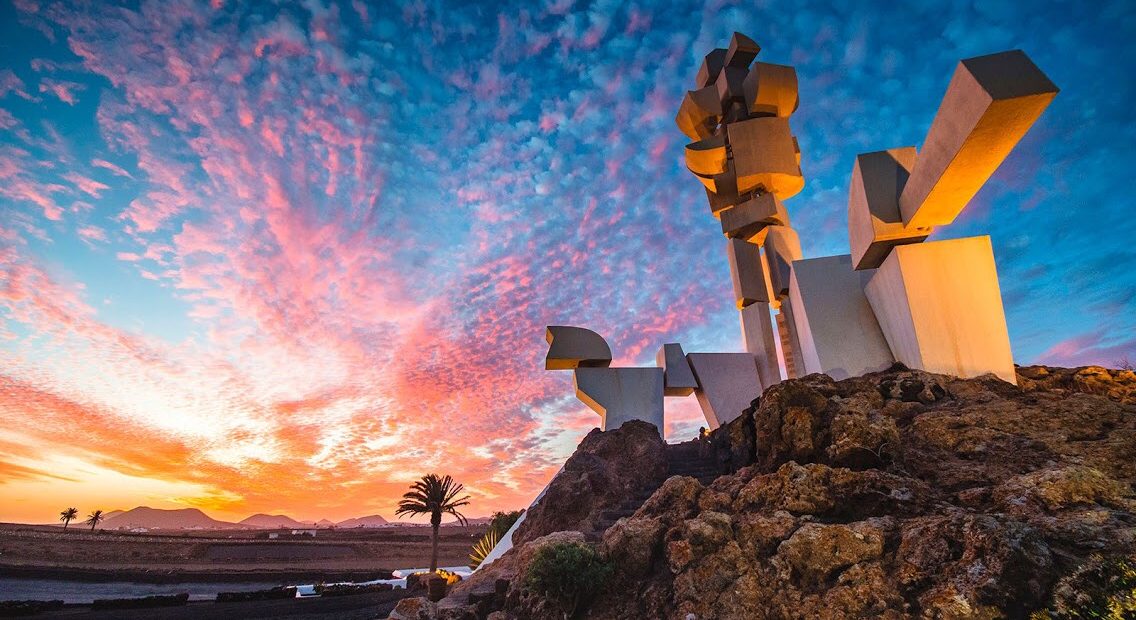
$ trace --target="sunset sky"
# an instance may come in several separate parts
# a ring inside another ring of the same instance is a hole
[[[850,10],[841,2],[652,3],[612,1],[269,3],[156,1],[74,2],[0,1],[0,521],[52,522],[61,508],[198,507],[224,520],[275,511],[306,519],[387,516],[410,480],[430,471],[453,474],[473,495],[470,517],[526,506],[598,418],[572,396],[571,373],[543,371],[545,324],[583,324],[607,336],[621,364],[649,364],[662,342],[682,342],[687,350],[741,350],[723,242],[699,184],[685,171],[674,113],[704,54],[741,30],[763,45],[762,60],[797,66],[801,105],[792,122],[802,150],[806,189],[787,203],[808,257],[847,252],[847,187],[856,153],[921,143],[958,59],[1014,48],[1024,49],[1063,91],[956,224],[935,237],[992,236],[1016,361],[1071,365],[1136,360],[1136,113],[1136,19],[1131,2],[940,2],[900,11],[889,1]],[[668,399],[669,436],[684,439],[702,422],[695,402]]]

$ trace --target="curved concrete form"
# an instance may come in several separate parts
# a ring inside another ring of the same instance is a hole
[[[546,337],[549,347],[545,360],[545,370],[567,370],[583,367],[608,367],[612,360],[611,349],[605,340],[598,334],[586,328],[571,326],[546,326]]]

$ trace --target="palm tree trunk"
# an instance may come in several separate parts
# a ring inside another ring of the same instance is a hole
[[[438,548],[439,528],[439,524],[433,522],[432,527],[433,532],[432,535],[432,548],[430,570],[432,572],[436,572],[438,561]]]

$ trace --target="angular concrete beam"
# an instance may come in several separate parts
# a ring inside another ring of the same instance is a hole
[[[783,204],[773,194],[763,193],[754,196],[746,201],[723,211],[719,214],[723,234],[731,238],[740,238],[747,241],[767,225],[789,225],[789,217]]]
[[[546,326],[546,340],[549,346],[545,361],[545,370],[563,370],[581,367],[608,367],[612,360],[612,354],[609,346],[601,336],[594,332],[585,328],[570,326]]]
[[[747,352],[753,355],[761,385],[767,388],[782,380],[769,303],[757,302],[740,309],[740,320],[743,340]]]
[[[912,368],[967,378],[991,372],[1008,382],[1016,383],[1016,376],[992,249],[989,236],[897,246],[866,283],[865,292],[894,358]]]
[[[739,193],[745,193],[759,188],[784,200],[800,192],[804,185],[804,180],[797,160],[796,149],[787,118],[755,118],[726,125],[728,140],[732,151]]]
[[[668,343],[661,346],[656,355],[656,363],[664,372],[664,396],[689,396],[698,386],[688,362],[680,344],[676,343]]]
[[[899,202],[904,224],[915,227],[929,227],[950,224],[993,173],[1053,99],[1059,90],[1037,66],[1019,49],[960,61],[932,124]]]
[[[693,140],[702,140],[712,136],[722,114],[721,102],[713,85],[702,89],[687,92],[681,104],[675,120],[677,127],[686,135]]]
[[[793,261],[789,297],[795,327],[802,354],[803,374],[824,373],[838,380],[886,369],[894,363],[894,358],[863,290],[864,283],[873,272],[857,272],[852,269],[852,257],[847,255]]]
[[[624,423],[631,420],[642,420],[655,425],[660,434],[664,433],[663,401],[664,389],[663,368],[577,368],[574,372],[574,384],[577,397],[601,417],[601,430],[605,431],[619,428]]]
[[[716,80],[721,70],[725,64],[725,60],[728,50],[720,48],[716,48],[704,57],[704,60],[699,69],[696,75],[696,88],[703,88],[713,84]]]
[[[725,111],[730,102],[736,102],[739,111],[745,112],[743,87],[747,74],[745,69],[730,66],[726,66],[720,72],[715,84],[719,98]]]
[[[748,37],[738,32],[734,32],[731,38],[725,59],[725,66],[747,69],[751,63],[759,53],[761,49],[757,43]]]
[[[770,290],[760,247],[739,239],[727,239],[727,252],[730,271],[733,283],[736,306],[740,309],[756,302],[770,302]]]
[[[697,175],[706,176],[712,176],[725,173],[727,169],[727,150],[724,135],[711,137],[688,144],[685,148],[685,158],[688,169]]]
[[[749,353],[689,353],[687,358],[700,387],[695,393],[709,428],[714,429],[737,418],[762,391],[753,355]]]
[[[710,177],[699,175],[694,175],[709,191],[718,195],[721,199],[716,203],[720,205],[725,204],[737,203],[738,197],[737,180],[733,160],[729,158],[726,165],[726,172]],[[711,208],[714,208],[716,201],[711,200]]]
[[[792,262],[802,259],[802,255],[799,237],[795,230],[787,226],[768,226],[761,231],[764,236],[764,244],[766,261],[769,271],[769,277],[773,295],[778,298],[788,295]]]
[[[849,191],[848,224],[852,260],[856,270],[877,268],[895,245],[921,242],[932,232],[931,228],[918,228],[906,226],[900,213],[899,199],[916,159],[916,149],[911,146],[861,154],[855,160]]]
[[[797,75],[794,67],[758,62],[750,70],[743,83],[745,102],[751,114],[787,118],[798,108],[799,102]]]

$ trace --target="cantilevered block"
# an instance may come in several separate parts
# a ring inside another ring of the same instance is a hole
[[[685,158],[688,169],[695,174],[705,176],[712,176],[725,173],[727,169],[727,150],[724,136],[714,136],[688,144],[685,148]]]
[[[764,193],[756,195],[744,202],[736,205],[719,213],[722,231],[727,237],[748,240],[765,227],[769,225],[789,225],[789,218],[784,206],[773,194]]]
[[[750,38],[738,32],[734,32],[731,38],[725,59],[725,65],[744,69],[748,68],[750,64],[756,57],[760,51],[760,46]]]
[[[740,198],[736,193],[724,193],[720,194],[710,191],[707,187],[706,192],[708,201],[712,214],[716,214],[722,210],[731,208],[739,202]],[[729,170],[729,163],[727,167]]]
[[[797,162],[796,149],[787,118],[767,117],[751,119],[727,125],[728,140],[732,151],[739,193],[744,193],[759,188],[783,200],[797,194],[804,187],[804,180]]]
[[[687,357],[699,385],[695,393],[709,428],[714,429],[737,418],[762,391],[754,358],[750,353],[690,353]]]
[[[847,255],[793,261],[789,297],[801,353],[804,374],[824,373],[838,380],[886,369],[895,362],[863,289],[863,283],[873,272],[857,272],[852,269],[852,257]]]
[[[570,326],[546,326],[546,340],[550,346],[546,355],[545,370],[561,370],[582,367],[608,367],[612,360],[612,353],[606,341],[598,334],[585,328]]]
[[[682,132],[693,140],[701,140],[712,136],[722,114],[721,102],[717,94],[716,86],[711,86],[687,92],[681,104],[675,120],[677,126]]]
[[[727,160],[726,169],[724,173],[712,176],[694,175],[698,180],[703,183],[707,190],[719,195],[723,200],[717,204],[722,204],[737,203],[738,197],[737,180],[733,160]],[[712,210],[716,201],[711,201]]]
[[[930,233],[932,228],[918,228],[906,226],[899,210],[899,198],[916,159],[916,150],[913,146],[857,155],[854,165],[849,192],[848,213],[849,238],[853,264],[857,270],[877,268],[895,245],[922,242]]]
[[[1009,382],[1016,383],[1016,378],[992,249],[988,236],[897,246],[866,283],[865,292],[894,358],[912,368],[967,378],[990,372]]]
[[[739,103],[739,109],[744,111],[744,95],[743,84],[748,72],[744,69],[730,66],[726,66],[720,72],[715,84],[718,96],[723,105],[724,112],[728,103],[733,101]]]
[[[787,118],[798,108],[799,101],[797,76],[794,67],[758,62],[753,65],[743,83],[746,104],[753,115],[768,115]]]
[[[793,262],[801,259],[802,255],[799,237],[795,230],[787,226],[775,226],[766,226],[763,230],[766,262],[769,270],[769,277],[773,295],[779,298],[788,294],[790,282],[790,273]]]
[[[577,368],[574,372],[574,383],[577,397],[601,417],[600,429],[605,431],[619,428],[624,423],[631,420],[641,420],[654,424],[662,435],[664,431],[663,420],[663,403],[664,389],[663,368]]]
[[[680,343],[668,343],[661,346],[656,355],[656,363],[664,372],[664,396],[689,396],[698,386]]]
[[[739,309],[747,306],[755,302],[770,302],[770,294],[760,247],[736,238],[727,239],[727,251],[730,271],[733,284],[736,304]]]
[[[1022,51],[1015,50],[960,61],[922,147],[899,202],[903,220],[909,226],[932,227],[951,223],[1006,157],[1056,95],[1058,89]]]
[[[704,57],[704,60],[696,75],[696,88],[702,88],[713,84],[724,65],[728,50],[720,48],[716,48]]]
[[[742,333],[746,351],[753,355],[761,385],[767,388],[781,381],[778,357],[775,341],[775,331],[772,323],[770,304],[761,302],[756,302],[739,310]]]

